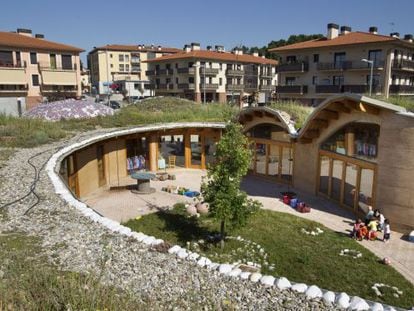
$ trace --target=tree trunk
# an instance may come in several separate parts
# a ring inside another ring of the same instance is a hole
[[[221,245],[221,249],[224,249],[224,245],[225,231],[225,222],[223,219],[221,222],[220,235],[221,233],[221,242],[220,240]]]

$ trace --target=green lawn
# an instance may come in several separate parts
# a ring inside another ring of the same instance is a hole
[[[339,292],[344,291],[351,295],[357,295],[368,299],[406,308],[414,306],[414,287],[394,269],[379,262],[379,258],[353,240],[342,234],[332,231],[317,223],[287,214],[261,210],[252,217],[244,228],[237,229],[231,232],[231,236],[240,236],[245,239],[259,244],[269,256],[266,260],[256,250],[256,262],[268,261],[268,266],[262,266],[262,273],[278,276],[284,276],[295,282],[303,282],[310,285],[315,284],[323,288]],[[219,231],[218,225],[211,219],[204,216],[198,219],[188,218],[182,205],[177,205],[171,212],[159,212],[147,215],[138,220],[132,220],[124,224],[134,230],[161,238],[171,243],[186,246],[189,241],[205,240],[207,236]],[[217,246],[210,244],[201,247],[201,253],[216,261],[225,262],[234,262],[241,258],[240,251],[243,242],[235,240],[229,240],[223,251],[227,256],[221,255],[221,249]],[[383,297],[377,297],[371,288],[376,283],[383,283],[398,287],[404,294],[398,299],[394,297],[392,291],[386,290]],[[353,249],[362,253],[362,257],[356,259],[338,254],[344,249]],[[317,236],[307,235],[301,232],[302,228],[308,231],[315,230],[318,226],[324,233]],[[271,264],[275,266],[275,270],[270,269]],[[250,255],[246,261],[252,261]],[[249,246],[249,254],[253,247]]]

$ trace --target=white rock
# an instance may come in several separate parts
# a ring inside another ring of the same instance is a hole
[[[178,254],[176,254],[178,258],[183,259],[185,259],[188,255],[187,251],[185,249],[181,249],[176,253]]]
[[[144,234],[140,232],[132,232],[132,237],[133,237],[138,240],[140,238],[143,236],[144,236]]]
[[[292,285],[291,289],[297,292],[302,293],[306,292],[306,291],[308,287],[306,284],[302,283],[299,283]]]
[[[120,228],[120,233],[124,235],[126,235],[131,232],[131,229],[127,227],[122,226],[121,230]]]
[[[320,288],[314,285],[311,285],[307,290],[305,294],[309,299],[318,298],[322,297],[322,292]]]
[[[238,268],[233,269],[230,273],[228,273],[229,276],[234,277],[238,277],[242,272],[242,270]]]
[[[144,234],[138,238],[136,239],[140,242],[144,242],[142,241],[146,239],[147,237],[148,239],[148,236]]]
[[[164,241],[161,239],[155,239],[157,240],[153,241],[151,245],[158,245],[163,243]]]
[[[206,267],[211,270],[216,270],[219,265],[218,263],[210,262],[208,265],[206,260]]]
[[[204,257],[200,257],[202,258],[198,259],[197,264],[198,265],[202,267],[204,267],[206,264],[206,258]]]
[[[226,275],[232,271],[233,266],[229,264],[221,264],[218,269],[219,272]]]
[[[349,307],[350,302],[350,298],[346,293],[342,292],[337,297],[336,302],[340,307],[345,309]]]
[[[287,278],[283,277],[279,278],[276,282],[276,286],[281,290],[287,289],[291,287],[291,283],[290,282]]]
[[[175,245],[171,247],[168,251],[168,253],[173,254],[175,254],[182,249],[181,248],[179,245]]]
[[[245,280],[249,278],[251,274],[250,272],[243,272],[240,274],[240,278]]]
[[[370,309],[368,304],[365,300],[357,296],[353,296],[350,302],[350,309],[352,310],[361,311]]]
[[[408,237],[408,239],[410,242],[414,242],[414,230],[412,231],[411,231]]]
[[[275,281],[275,278],[273,276],[265,275],[260,278],[260,283],[261,283],[268,286],[273,286]]]
[[[375,303],[373,303],[370,310],[373,311],[384,311],[384,309],[383,305],[377,302]]]
[[[191,253],[187,258],[189,260],[191,260],[196,261],[200,256],[199,254],[194,252],[195,253]]]
[[[396,311],[396,309],[390,306],[389,306],[384,310],[387,311]]]
[[[331,291],[328,291],[323,294],[323,300],[327,303],[333,304],[335,301],[335,293]]]
[[[212,262],[209,258],[205,258],[205,264],[208,265],[212,264]]]
[[[262,274],[255,272],[256,273],[252,273],[250,276],[250,280],[253,282],[258,282],[262,276]]]
[[[384,309],[383,305],[377,302],[372,305],[370,310],[373,311],[384,311]]]
[[[152,236],[148,236],[150,237],[145,238],[142,242],[147,245],[151,245],[156,239],[156,238]]]

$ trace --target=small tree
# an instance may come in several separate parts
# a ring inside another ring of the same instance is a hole
[[[210,215],[220,222],[221,239],[222,247],[224,247],[225,229],[228,224],[233,227],[245,225],[249,215],[261,206],[259,202],[248,198],[246,193],[240,190],[240,186],[242,179],[247,173],[252,156],[252,152],[248,147],[248,140],[243,134],[241,125],[231,120],[226,127],[223,135],[217,145],[217,149],[215,154],[216,162],[208,168],[207,177],[207,181],[202,184],[202,193],[205,200],[210,206],[209,211]]]

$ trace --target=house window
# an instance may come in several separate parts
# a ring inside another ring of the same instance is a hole
[[[119,64],[119,71],[122,72],[124,71],[124,64]]]
[[[113,64],[110,64],[110,68],[113,68]]]
[[[110,58],[113,58],[113,54],[110,54]]]
[[[219,78],[219,85],[222,86],[223,84],[223,82],[222,78]]]
[[[13,56],[11,51],[0,51],[0,66],[12,66],[13,64]]]
[[[287,56],[286,58],[286,62],[289,63],[295,63],[296,61],[296,56]]]
[[[57,68],[56,59],[56,55],[54,54],[50,54],[50,67],[51,69],[55,69]]]
[[[37,53],[35,52],[30,52],[30,63],[33,64],[37,64]]]
[[[18,66],[22,66],[21,57],[21,55],[20,51],[16,51],[16,65]]]
[[[313,85],[317,85],[318,83],[318,77],[317,76],[313,76],[312,79],[312,83]]]
[[[128,62],[129,62],[129,55],[125,55],[125,61]]]
[[[62,69],[66,69],[69,70],[73,69],[72,64],[72,59],[71,55],[62,55]]]
[[[382,50],[369,50],[368,57],[368,59],[374,62],[374,67],[379,67],[381,65],[382,59]],[[368,62],[367,65],[368,66],[369,66]]]
[[[35,74],[33,75],[32,76],[32,86],[39,86],[39,75]]]
[[[285,80],[285,85],[290,86],[295,85],[295,82],[296,78],[294,77],[286,77]]]
[[[129,72],[130,68],[129,69],[130,65],[128,64],[126,64],[125,67],[126,71]]]
[[[313,62],[315,63],[319,62],[319,54],[313,54]]]
[[[176,85],[177,84],[179,83],[179,79],[177,77],[175,80]]]
[[[122,62],[124,61],[124,56],[125,55],[121,54],[119,56],[119,61]]]
[[[344,76],[333,76],[333,85],[340,86],[344,84]]]
[[[178,68],[178,63],[175,63],[175,68]]]
[[[219,63],[219,69],[222,70],[223,68],[223,64],[221,63]]]
[[[343,66],[345,62],[346,54],[345,52],[340,52],[342,53],[335,53],[334,56],[334,63],[335,69],[343,69]]]
[[[193,84],[194,82],[194,77],[189,77],[188,81],[189,81],[190,84]]]
[[[134,83],[134,90],[139,90],[139,84],[138,83]]]
[[[214,78],[210,77],[208,79],[208,83],[211,84],[212,84],[212,79]]]

